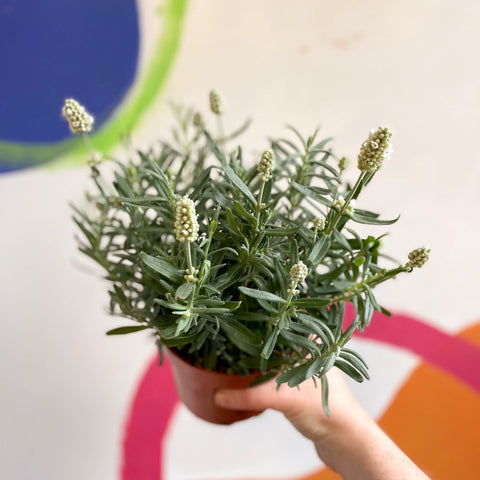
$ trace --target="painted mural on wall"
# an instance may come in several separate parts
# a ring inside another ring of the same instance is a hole
[[[158,14],[163,16],[163,26],[150,65],[142,78],[136,78],[139,52],[139,30],[137,8],[134,0],[117,1],[113,0],[85,0],[80,2],[17,0],[0,3],[0,65],[3,73],[0,77],[0,120],[0,173],[40,165],[53,161],[63,154],[80,160],[85,152],[81,140],[72,139],[61,118],[60,110],[65,98],[72,97],[81,99],[95,116],[97,129],[92,138],[97,148],[107,151],[117,144],[121,135],[127,135],[160,90],[167,76],[178,46],[181,22],[185,6],[185,0],[168,1]],[[125,96],[129,91],[133,93],[125,103]]]
[[[119,144],[122,135],[128,135],[164,88],[168,77],[172,72],[182,37],[190,33],[183,27],[191,7],[197,15],[200,10],[208,12],[201,21],[209,21],[207,30],[205,23],[195,24],[195,31],[203,31],[209,36],[210,45],[218,46],[217,30],[226,35],[214,12],[221,3],[187,0],[145,0],[145,2],[161,6],[155,13],[162,16],[161,28],[148,63],[140,75],[138,66],[142,46],[139,7],[144,0],[0,0],[0,170],[5,206],[16,192],[35,185],[39,210],[47,217],[57,200],[50,200],[43,190],[44,176],[36,176],[30,183],[28,178],[14,179],[8,172],[32,169],[25,173],[33,176],[39,166],[42,170],[53,165],[83,165],[86,150],[81,138],[72,136],[60,112],[65,98],[75,97],[96,117],[95,129],[90,138],[96,149],[106,153]],[[366,340],[385,345],[387,349],[408,351],[417,363],[402,384],[399,383],[389,392],[390,405],[378,420],[381,425],[408,454],[436,478],[476,478],[480,469],[476,449],[479,442],[480,359],[480,328],[478,322],[465,329],[466,317],[454,318],[449,331],[436,327],[435,317],[426,322],[418,320],[415,316],[397,314],[391,319],[376,318],[374,326],[362,337]],[[89,292],[79,292],[83,285],[74,275],[68,276],[66,264],[72,263],[68,252],[62,252],[60,243],[54,246],[60,260],[38,263],[38,260],[54,254],[45,247],[54,242],[46,237],[44,225],[33,221],[18,222],[17,215],[5,208],[0,216],[5,225],[0,249],[6,258],[14,258],[9,270],[2,267],[0,274],[1,291],[8,291],[10,303],[5,299],[3,307],[7,314],[3,315],[15,321],[9,321],[0,351],[19,341],[19,358],[23,355],[21,341],[28,337],[26,325],[39,326],[45,317],[59,316],[58,325],[65,325],[64,312],[70,313],[68,305],[63,308],[57,306],[43,312],[34,305],[30,309],[21,310],[15,298],[24,298],[26,277],[33,279],[29,285],[40,290],[36,298],[40,302],[42,288],[49,288],[66,296],[77,288],[76,295],[90,299]],[[138,372],[137,382],[129,386],[130,402],[127,395],[116,399],[120,405],[129,404],[118,420],[115,440],[118,455],[111,463],[116,463],[116,471],[112,467],[108,478],[121,478],[122,480],[170,478],[165,473],[169,432],[176,420],[174,413],[180,409],[168,363],[162,368],[157,368],[157,358],[153,358],[145,370]],[[421,102],[423,97],[437,107],[436,91],[441,92],[438,83],[428,89],[428,96],[417,81],[423,73],[407,74],[393,60],[390,62],[391,72],[380,70],[379,64],[388,63],[388,58],[381,59],[381,50],[371,55],[366,46],[364,50],[355,50],[355,45],[367,43],[371,34],[371,49],[382,42],[375,40],[373,29],[367,30],[360,35],[360,27],[349,32],[342,31],[347,8],[341,4],[327,3],[337,16],[331,29],[336,31],[330,38],[321,31],[321,22],[315,24],[315,35],[303,37],[300,35],[314,29],[307,25],[292,25],[291,32],[297,32],[301,38],[297,43],[289,37],[288,40],[294,47],[283,47],[296,67],[292,68],[291,78],[285,72],[279,81],[267,83],[265,69],[264,78],[255,71],[255,86],[259,85],[258,97],[267,98],[270,90],[277,94],[283,92],[279,86],[285,78],[290,78],[289,85],[301,103],[296,68],[304,80],[315,76],[309,66],[315,63],[313,38],[328,45],[321,51],[332,55],[325,58],[348,58],[352,65],[367,59],[363,76],[368,80],[368,71],[372,71],[376,78],[385,76],[389,82],[385,89],[397,89],[397,100],[392,102],[391,111],[401,118],[403,104],[408,105],[407,96],[415,96],[414,101]],[[473,73],[466,82],[449,76],[456,69],[445,66],[444,52],[440,58],[430,52],[437,51],[437,42],[443,38],[445,29],[441,28],[441,34],[436,33],[436,23],[424,27],[426,12],[431,12],[431,2],[398,2],[392,14],[386,2],[367,2],[356,13],[361,14],[361,10],[386,29],[399,24],[402,32],[409,18],[409,28],[414,28],[417,16],[421,20],[417,29],[431,32],[435,50],[422,51],[429,39],[418,43],[419,48],[408,54],[408,62],[416,58],[432,75],[441,80],[442,76],[435,73],[449,71],[447,76],[453,87],[445,90],[446,103],[454,120],[462,127],[464,112],[471,121],[478,87]],[[25,397],[21,391],[30,380],[29,372],[35,372],[26,360],[33,349],[25,347],[25,364],[11,361],[9,379],[19,393],[6,387],[2,392],[3,401],[8,395],[8,403],[1,404],[0,409],[19,422],[10,431],[28,432],[28,436],[45,438],[32,421],[25,420],[21,409],[12,413],[7,407],[13,408]],[[286,42],[285,28],[271,26],[282,19],[258,3],[259,18],[263,18],[267,40],[260,30],[241,30],[246,37],[236,43],[235,37],[225,39],[225,44],[234,49],[256,35],[265,42],[252,42],[259,51],[266,45],[263,59],[260,53],[254,60],[259,71],[265,66],[279,68],[267,55],[269,42]],[[319,62],[314,81],[320,84],[320,94],[325,96],[320,105],[329,113],[345,108],[344,93],[339,91],[349,85],[344,80],[353,69],[330,66],[335,73],[329,77],[323,62]],[[467,218],[475,218],[465,210],[465,204],[476,206],[478,192],[456,185],[452,187],[452,196],[470,195],[456,210],[452,210],[458,218],[446,213],[444,216],[456,222],[454,227],[473,235],[475,227],[461,222]],[[359,74],[360,89],[351,91],[352,117],[366,115],[364,100],[388,104],[387,96],[382,96],[382,84],[375,85],[374,95],[370,92],[370,98]],[[238,91],[240,82],[245,90],[252,89],[253,81],[245,74],[242,62],[247,60],[242,56],[233,56],[228,66],[217,69],[223,72],[236,67],[230,81]],[[57,356],[50,365],[58,363],[62,351],[54,334],[42,338],[46,343],[40,347],[45,357],[35,356],[35,365]],[[54,231],[51,237],[60,236],[66,244],[72,235],[65,226],[69,221],[68,215],[59,206],[50,219]],[[422,168],[427,169],[428,154],[411,159],[403,152],[406,163],[398,171],[400,177],[405,171],[414,174],[413,163],[422,176]],[[331,471],[318,469],[305,476],[300,464],[295,480],[338,479]],[[475,263],[473,255],[461,257],[463,251],[448,247],[455,255],[465,259],[458,269],[466,272],[462,280],[474,284],[476,272],[469,272],[467,263]],[[402,46],[394,34],[385,42],[400,58],[407,50],[403,45],[415,36],[402,37]],[[91,351],[97,368],[115,348],[110,343],[108,352],[104,344]],[[448,164],[439,156],[432,155],[437,169],[431,175],[437,180],[436,185],[446,185],[441,168]],[[435,213],[428,205],[429,221],[439,238],[445,238],[444,217],[435,224]],[[103,453],[95,457],[82,451],[77,456],[84,465],[105,460]],[[25,466],[19,464],[0,465],[0,473],[11,477]],[[41,241],[21,244],[28,245],[18,252],[5,246],[18,246],[18,238],[44,238],[44,244]],[[44,468],[45,472],[51,467],[51,458],[36,457],[31,463],[35,468]],[[242,11],[249,22],[255,19],[242,2],[231,2],[232,9],[237,4],[237,17]],[[469,135],[468,127],[462,141],[454,147],[468,153],[466,146],[474,135]],[[353,119],[346,127],[338,118],[347,118],[350,111],[339,113],[335,127],[353,129]],[[28,405],[36,415],[39,412],[54,419],[57,412]],[[341,85],[332,95],[324,93],[329,79]],[[16,446],[21,458],[26,438],[16,438],[9,444]],[[112,425],[96,418],[94,412],[86,423],[99,421],[99,428],[106,430]],[[435,125],[446,122],[448,116],[429,113]],[[460,21],[457,27],[467,42],[470,30]],[[455,300],[441,298],[443,293],[434,293],[442,308]],[[66,439],[49,437],[50,448],[56,451],[59,443]],[[51,393],[37,392],[37,404],[47,397],[49,407]],[[442,280],[435,278],[425,290],[437,290]],[[84,351],[80,354],[69,347],[79,364],[84,364]],[[442,18],[448,17],[449,25],[455,25],[455,17],[446,9]],[[88,384],[84,394],[88,396],[101,382]],[[19,210],[25,219],[31,212],[30,204]],[[450,54],[461,59],[463,55],[470,58],[465,50],[458,47],[458,53]],[[199,58],[199,52],[186,53],[189,62]],[[436,198],[443,201],[448,195],[435,189]],[[227,478],[239,478],[233,464]],[[196,446],[185,442],[186,451],[195,453]],[[250,465],[251,479],[257,478],[255,464]],[[436,302],[430,302],[428,295],[422,301],[433,309]],[[285,13],[287,2],[278,2],[278,9]],[[428,140],[428,124],[419,121]],[[50,283],[45,281],[45,270],[51,268]],[[472,169],[468,176],[473,186],[476,174]],[[426,208],[420,200],[411,210]],[[65,295],[64,278],[72,282]],[[244,439],[238,439],[238,445],[226,445],[225,448],[240,447]],[[264,2],[265,5],[277,8],[277,1]],[[321,2],[304,2],[309,8]],[[476,299],[468,296],[468,303],[474,305]],[[381,62],[369,64],[371,59],[380,58]],[[19,234],[14,230],[19,224],[23,228]],[[207,81],[216,82],[213,72]],[[464,153],[465,162],[474,157]],[[273,111],[268,114],[273,118],[280,112]],[[456,278],[453,269],[446,273]],[[419,111],[427,111],[426,102]],[[210,70],[217,59],[210,60]],[[416,147],[416,137],[409,142]],[[425,186],[433,192],[436,186]],[[436,203],[429,198],[423,203]],[[477,126],[469,120],[472,130]],[[397,76],[405,75],[401,83]],[[50,378],[50,385],[58,385]],[[81,439],[88,438],[89,430]],[[280,478],[273,473],[269,478]],[[188,478],[206,478],[194,475]],[[74,406],[75,395],[70,398]],[[325,18],[334,18],[333,15],[325,15]],[[308,54],[312,60],[308,65]],[[211,84],[215,88],[223,85]],[[101,403],[98,398],[91,401]],[[449,280],[452,286],[457,282]]]
[[[455,335],[448,335],[413,317],[394,313],[391,319],[375,311],[370,328],[361,333],[357,332],[355,337],[371,340],[408,351],[418,356],[420,362],[394,396],[387,410],[377,421],[393,440],[432,478],[439,480],[447,480],[453,477],[472,478],[478,468],[477,447],[480,441],[480,432],[471,426],[479,424],[480,416],[476,407],[480,393],[480,374],[470,366],[480,364],[480,322]],[[157,355],[146,370],[140,381],[130,409],[124,435],[121,480],[145,479],[152,480],[164,479],[165,454],[169,428],[174,420],[174,412],[179,403],[175,388],[173,375],[168,359],[160,369]],[[306,475],[288,477],[292,480],[317,480],[340,479],[338,475],[328,468],[321,468]],[[352,306],[348,305],[346,317],[354,318],[354,311]],[[452,444],[456,444],[456,454],[450,453]],[[259,478],[252,474],[248,480]]]

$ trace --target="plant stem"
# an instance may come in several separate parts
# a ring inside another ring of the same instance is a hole
[[[174,181],[172,185],[172,190],[175,190],[182,174],[185,167],[187,163],[190,158],[190,152],[186,151],[183,159],[179,169],[175,177]]]
[[[408,267],[404,266],[399,266],[399,267],[386,271],[380,272],[350,287],[342,293],[342,296],[334,298],[327,306],[330,306],[336,303],[343,301],[347,301],[352,297],[351,293],[365,290],[365,287],[369,287],[372,288],[385,281],[395,276],[400,273],[407,272],[409,271]]]
[[[287,297],[286,301],[282,306],[280,311],[278,315],[275,319],[273,323],[274,325],[278,325],[279,322],[281,318],[285,313],[288,308],[290,307],[290,303],[292,300],[294,295],[293,292],[296,288],[298,284],[293,284],[295,285],[291,285],[291,287]]]
[[[365,176],[365,172],[361,172],[353,188],[351,189],[346,198],[343,206],[340,210],[336,212],[332,220],[330,221],[325,230],[325,235],[330,236],[334,228],[340,219],[344,214],[350,202],[356,194],[358,197],[357,191],[360,188]]]
[[[217,227],[218,217],[219,217],[220,207],[218,206],[213,219],[216,223],[214,228],[212,228],[212,222],[210,222],[209,234],[208,237],[204,252],[204,258],[201,265],[199,275],[199,279],[203,279],[203,274],[205,266],[205,264],[208,259],[208,255],[212,239]]]
[[[191,275],[193,275],[193,271],[194,271],[192,262],[191,251],[190,242],[185,242],[185,250],[188,268]]]
[[[262,208],[262,202],[265,185],[265,182],[262,181],[262,182],[258,196],[258,198],[256,208],[257,231],[260,231],[259,226],[260,216]]]
[[[92,158],[94,158],[95,152],[95,151],[89,137],[86,133],[83,133],[82,136],[84,142],[86,147],[90,154]]]

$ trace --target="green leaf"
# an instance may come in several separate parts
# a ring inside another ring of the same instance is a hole
[[[170,338],[162,338],[161,340],[162,344],[163,344],[168,347],[177,347],[186,345],[194,342],[198,336],[198,332],[193,334],[181,335],[176,337]]]
[[[321,233],[310,254],[308,258],[311,262],[315,265],[319,264],[323,259],[327,253],[330,246],[330,242],[331,242],[329,237],[322,233]]]
[[[376,225],[390,225],[396,223],[400,217],[400,215],[394,219],[390,220],[382,220],[360,213],[356,209],[352,215],[351,214],[351,219],[356,222],[361,224]]]
[[[287,330],[281,330],[280,335],[291,343],[294,347],[301,347],[308,350],[309,352],[318,354],[320,345],[316,343],[301,335],[296,334],[291,332]]]
[[[335,366],[337,367],[349,376],[356,381],[360,383],[364,381],[364,376],[357,370],[348,362],[340,358],[337,358],[335,362]]]
[[[296,239],[295,238],[291,240],[290,249],[290,264],[293,265],[299,262],[299,252],[298,243]]]
[[[277,375],[277,371],[272,371],[262,375],[261,375],[255,378],[248,386],[249,388],[252,387],[262,384],[270,380],[276,376]]]
[[[291,304],[292,305],[299,307],[311,308],[316,307],[320,307],[328,305],[331,301],[331,299],[329,298],[325,298],[320,297],[316,298],[300,298],[292,301]]]
[[[302,227],[302,225],[300,225],[296,227],[287,227],[269,228],[265,229],[265,234],[268,236],[290,236],[296,234]]]
[[[324,344],[330,349],[335,343],[335,339],[329,327],[320,320],[308,315],[302,313],[296,312],[295,317],[301,322],[309,328],[311,333],[316,335],[321,338]],[[292,324],[293,327],[296,324]]]
[[[207,314],[211,315],[216,314],[229,313],[231,309],[227,308],[223,308],[221,307],[215,308],[216,307],[211,308],[207,307],[194,307],[190,310],[194,313],[201,314]]]
[[[207,132],[204,133],[206,137],[208,146],[212,152],[217,158],[221,163],[226,176],[235,187],[242,192],[245,196],[251,203],[254,207],[257,204],[256,200],[252,193],[245,184],[235,172],[227,163],[225,157],[218,147]]]
[[[162,306],[172,310],[185,310],[186,306],[179,303],[164,300],[156,298],[155,300],[154,298],[154,302]]]
[[[98,240],[93,233],[89,231],[86,227],[80,220],[75,217],[72,217],[74,221],[81,230],[87,239],[91,246],[95,249],[96,249],[98,242]]]
[[[128,326],[116,328],[105,333],[108,335],[121,335],[135,332],[151,328],[150,326],[140,325],[142,326]]]
[[[284,303],[286,302],[286,300],[272,293],[260,290],[250,288],[246,287],[239,287],[238,289],[247,296],[258,299],[263,300]]]
[[[256,312],[250,312],[238,311],[233,314],[235,319],[242,321],[249,322],[268,322],[272,320],[272,317],[268,315],[262,313]]]
[[[187,299],[190,295],[192,292],[194,288],[194,284],[192,283],[184,283],[177,288],[175,294],[175,299]]]
[[[308,197],[322,204],[330,207],[332,204],[331,200],[328,199],[313,190],[312,188],[306,187],[297,183],[297,182],[293,181],[291,185],[295,189],[299,192]]]
[[[356,352],[352,350],[343,348],[339,355],[339,357],[349,363],[357,370],[362,374],[365,379],[370,379],[368,371],[368,367],[362,357]]]
[[[287,382],[289,387],[293,388],[297,386],[301,383],[306,380],[306,374],[309,366],[308,362],[304,364],[300,365],[286,371],[279,376],[277,380],[278,383],[283,383]]]
[[[221,318],[220,325],[223,330],[230,341],[240,349],[251,355],[258,356],[260,351],[259,348],[263,342],[261,338],[248,328],[232,318],[227,319],[225,318]]]
[[[262,350],[261,355],[262,358],[267,359],[270,357],[276,344],[277,339],[279,334],[279,330],[276,326],[269,335]]]
[[[220,291],[224,290],[231,285],[237,282],[245,273],[245,266],[241,264],[237,264],[232,267],[224,274],[216,278],[212,285],[216,289]]]
[[[173,282],[179,282],[182,278],[181,271],[176,268],[166,261],[159,258],[154,257],[144,252],[141,252],[140,255],[142,262],[156,272],[160,274],[167,279]]]
[[[344,235],[335,228],[333,231],[333,235],[336,242],[340,244],[344,249],[350,252],[352,252],[352,248],[347,240]]]
[[[331,414],[328,403],[329,390],[328,385],[328,380],[327,378],[324,374],[321,378],[322,399],[322,403],[323,409],[327,416],[331,418]]]
[[[265,311],[270,313],[274,315],[276,315],[280,312],[268,302],[264,300],[258,299],[256,299],[259,304]]]
[[[324,357],[321,356],[316,358],[310,363],[306,373],[306,377],[307,379],[312,377],[313,375],[317,374],[322,370],[326,360]]]

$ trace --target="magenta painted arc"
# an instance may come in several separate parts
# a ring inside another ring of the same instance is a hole
[[[121,480],[163,480],[162,444],[165,438],[168,425],[178,400],[170,364],[166,358],[163,367],[158,367],[158,355],[151,362],[140,381],[128,414],[123,442]],[[427,362],[460,380],[480,393],[480,372],[471,365],[480,365],[480,349],[467,341],[447,334],[411,317],[395,313],[391,318],[375,311],[370,325],[363,333],[355,335],[361,338],[370,339],[405,349],[417,355]],[[347,323],[353,319],[354,311],[352,305],[347,305],[346,316]]]

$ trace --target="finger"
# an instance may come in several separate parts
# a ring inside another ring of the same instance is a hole
[[[275,394],[276,387],[276,383],[270,381],[269,383],[255,387],[244,389],[227,389],[219,390],[215,395],[215,404],[224,408],[236,410],[263,410],[269,408],[278,409],[278,401]]]

